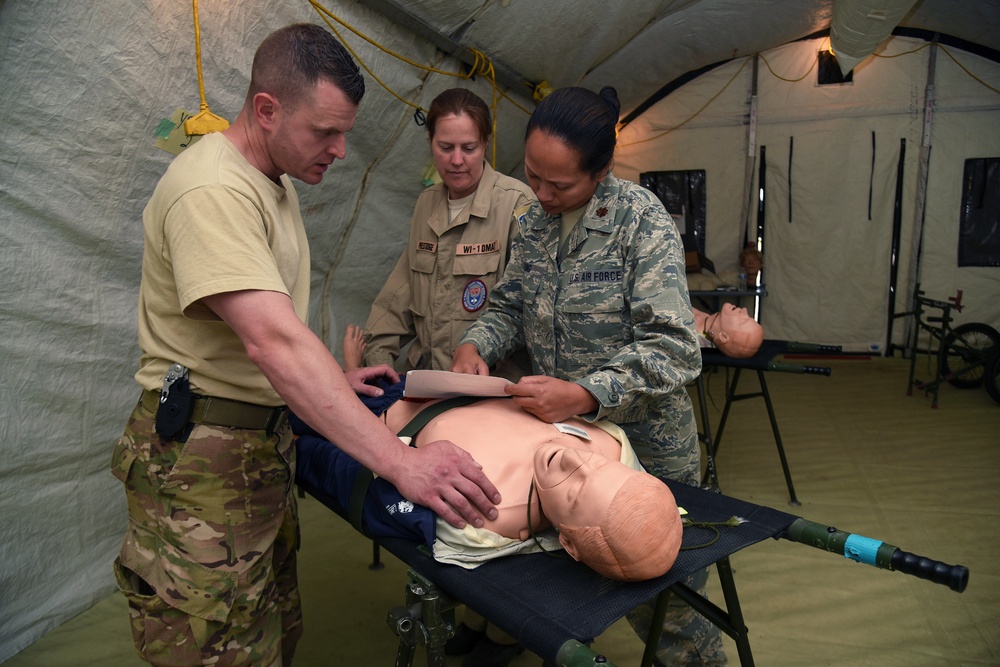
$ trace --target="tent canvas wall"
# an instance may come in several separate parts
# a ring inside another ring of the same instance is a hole
[[[700,169],[706,170],[707,209],[706,252],[719,273],[734,273],[744,238],[756,238],[761,149],[766,147],[765,272],[767,293],[761,311],[769,337],[844,345],[848,349],[880,351],[886,349],[893,225],[897,182],[902,159],[902,224],[895,314],[908,310],[915,280],[929,296],[942,300],[962,289],[965,308],[955,320],[1000,323],[1000,272],[994,267],[957,267],[963,171],[966,159],[1000,155],[1000,132],[997,128],[998,94],[1000,67],[996,62],[956,49],[906,37],[895,37],[882,53],[857,68],[850,84],[821,86],[817,82],[817,54],[829,48],[828,36],[791,43],[763,52],[755,68],[752,56],[736,59],[694,79],[645,112],[621,131],[616,172],[636,182],[646,172]],[[924,212],[919,208],[921,177],[925,169],[930,183]],[[906,321],[895,322],[892,342],[905,345]],[[920,164],[923,150],[931,155],[928,165]],[[915,246],[923,229],[921,254]],[[932,61],[934,48],[946,50]]]
[[[6,1],[0,4],[0,265],[5,285],[0,307],[0,662],[112,590],[111,565],[126,521],[121,491],[108,469],[111,449],[139,392],[134,382],[142,207],[172,156],[155,147],[155,128],[179,108],[198,111],[191,3],[145,0],[93,3]],[[463,65],[415,32],[417,23],[465,49],[477,48],[532,85],[514,85],[498,103],[497,169],[517,175],[533,84],[617,86],[627,115],[685,72],[730,60],[649,108],[623,130],[617,170],[625,178],[660,169],[707,169],[709,186],[708,252],[724,268],[733,266],[748,199],[747,69],[685,129],[638,144],[693,114],[737,72],[742,58],[763,51],[777,73],[803,72],[819,46],[791,42],[829,27],[832,0],[762,0],[751,4],[719,0],[644,0],[618,4],[589,0],[567,4],[506,0],[396,3],[412,20],[389,20],[382,0],[327,3],[338,16],[383,46],[423,65],[458,73]],[[906,138],[907,235],[914,235],[913,204],[927,54],[858,66],[854,87],[828,92],[760,77],[756,150],[767,145],[774,202],[788,201],[781,176],[790,137],[795,137],[790,224],[779,202],[769,208],[768,299],[765,322],[776,336],[865,344],[880,337],[884,323],[886,193],[891,190],[898,139]],[[490,101],[495,92],[484,74],[462,80],[408,66],[336,24],[371,72],[358,123],[349,138],[349,154],[319,186],[298,188],[314,261],[310,326],[335,350],[347,324],[363,322],[372,299],[402,248],[408,218],[429,160],[425,134],[413,121],[413,110],[373,81],[375,75],[400,97],[424,108],[441,89],[465,84]],[[970,84],[957,67],[939,57],[936,75],[938,111],[932,129],[922,279],[933,295],[964,288],[978,320],[997,322],[996,270],[954,268],[955,165],[969,155],[997,156],[997,98]],[[254,47],[273,29],[298,20],[326,24],[309,3],[201,0],[200,17],[206,91],[213,113],[232,119],[241,106]],[[998,4],[923,0],[903,22],[1000,49]],[[962,54],[960,61],[997,89],[997,63]],[[870,179],[878,193],[871,222],[857,211]],[[878,138],[873,179],[867,140],[872,130]],[[832,195],[828,180],[848,196]],[[858,297],[844,312],[839,301]]]
[[[120,485],[109,473],[110,451],[139,392],[132,378],[137,362],[136,311],[142,243],[141,210],[172,155],[155,147],[157,124],[180,108],[198,111],[191,4],[132,1],[117,3],[52,3],[6,2],[0,15],[0,217],[2,222],[2,271],[7,288],[0,299],[0,328],[3,332],[0,448],[0,634],[0,662],[113,590],[110,565],[120,545],[125,518]],[[369,78],[367,95],[349,144],[349,154],[318,187],[298,187],[314,261],[310,325],[335,349],[347,323],[363,323],[372,299],[402,248],[411,210],[430,160],[425,131],[413,122],[413,109],[398,102]],[[273,29],[298,21],[324,23],[307,2],[278,4],[200,2],[203,63],[209,104],[214,113],[232,119],[242,104],[255,47]],[[424,109],[441,89],[465,84],[488,100],[493,92],[485,79],[472,82],[404,67],[356,39],[352,46],[388,86]],[[382,44],[422,63],[457,72],[460,66],[406,29],[351,3],[337,12],[379,38]],[[508,172],[516,163],[526,114],[508,103],[499,108],[497,167]]]

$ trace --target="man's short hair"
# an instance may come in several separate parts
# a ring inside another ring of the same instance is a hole
[[[315,24],[301,23],[290,25],[272,32],[259,46],[254,57],[247,100],[252,100],[257,93],[264,92],[274,96],[287,108],[293,109],[310,94],[320,78],[326,79],[341,90],[355,104],[359,104],[365,92],[364,79],[359,68],[347,50],[329,31]]]

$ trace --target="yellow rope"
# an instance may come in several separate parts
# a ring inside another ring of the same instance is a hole
[[[737,71],[723,87],[697,111],[678,125],[644,139],[628,143],[619,144],[620,147],[632,146],[660,138],[684,126],[699,115],[724,91],[729,87],[745,66],[750,57],[747,58]],[[969,76],[986,88],[996,93],[1000,93],[998,89],[990,85],[975,75],[967,68],[945,47],[939,43],[933,42],[947,55]],[[772,75],[780,80],[791,83],[803,80],[814,68],[817,63],[814,59],[812,66],[800,77],[793,79],[781,76],[774,71],[763,54],[758,53]],[[877,58],[892,58],[916,53],[933,44],[928,43],[914,49],[897,54],[890,55],[874,54]]]
[[[943,45],[936,41],[934,42],[928,42],[914,49],[890,55],[875,53],[871,54],[876,58],[890,59],[914,54],[933,45],[937,46],[961,69],[971,78],[978,83],[992,92],[1000,94],[1000,90],[990,85],[974,74],[960,62],[954,54]]]
[[[491,107],[492,123],[492,156],[491,163],[495,168],[497,136],[497,109],[500,98],[504,98],[526,114],[531,114],[506,93],[498,88],[494,66],[490,58],[476,49],[468,49],[474,58],[473,64],[467,73],[446,71],[420,64],[389,49],[361,32],[340,18],[316,0],[309,0],[310,4],[327,24],[331,30],[367,73],[384,89],[397,99],[422,114],[426,114],[427,110],[403,98],[383,82],[364,62],[357,53],[346,41],[331,21],[331,19],[381,51],[416,68],[433,73],[467,79],[480,75],[488,79],[492,89],[492,103]]]
[[[992,92],[1000,94],[1000,90],[988,84],[968,70],[949,50],[938,43],[939,48],[947,55],[969,76],[974,80]]]
[[[783,77],[777,74],[770,65],[763,54],[759,53],[760,58],[764,62],[771,74],[780,80],[791,83],[797,82],[803,80],[815,68],[818,58],[812,60],[812,64],[808,70],[800,77],[795,79],[791,79]]]
[[[873,55],[877,58],[889,59],[916,53],[933,45],[937,46],[961,69],[971,78],[978,83],[992,92],[1000,94],[1000,90],[990,85],[974,74],[960,62],[954,54],[943,45],[936,41],[934,42],[928,42],[914,49],[895,54],[889,55],[874,53]]]
[[[184,126],[185,133],[190,136],[201,135],[224,130],[229,127],[229,122],[225,119],[214,114],[209,110],[204,87],[200,38],[200,25],[198,13],[198,0],[193,0],[193,11],[196,63],[200,102],[200,109],[199,113],[185,121]]]
[[[873,53],[876,58],[882,58],[889,59],[911,54],[916,53],[930,46],[933,42],[928,42],[914,49],[896,54],[888,55]]]
[[[197,75],[200,98],[200,110],[204,110],[208,109],[203,79],[203,73],[201,52],[200,29],[200,25],[198,13],[198,0],[193,0],[193,12],[194,28]]]
[[[320,15],[337,37],[344,45],[365,71],[388,92],[405,104],[419,111],[424,111],[421,107],[410,102],[396,93],[385,84],[371,70],[351,47],[327,17],[328,16],[378,48],[412,65],[443,74],[451,74],[445,72],[421,66],[399,55],[389,51],[356,30],[337,17],[315,0],[309,0],[311,5]]]
[[[491,85],[493,94],[491,109],[492,115],[493,152],[491,162],[495,167],[497,134],[497,107],[501,96],[526,114],[531,114],[497,86],[494,65],[488,56],[475,49],[468,49],[474,57],[473,65],[466,74],[445,71],[420,64],[384,47],[335,15],[316,0],[308,0],[338,38],[367,72],[388,92],[402,102],[422,113],[426,113],[425,109],[403,98],[391,89],[368,68],[357,54],[347,43],[329,19],[333,20],[382,51],[416,68],[443,75],[469,79],[476,75],[485,76]],[[621,148],[655,140],[683,127],[696,118],[729,87],[745,67],[751,56],[747,56],[729,81],[697,111],[678,125],[641,140],[619,144]],[[790,83],[800,82],[814,70],[817,61],[813,60],[809,69],[798,78],[790,78],[778,75],[762,53],[757,53],[771,74],[777,79]],[[1000,92],[973,74],[949,51],[939,44],[942,50],[964,71],[972,78],[993,92]],[[543,82],[535,86],[535,102],[539,101],[545,94],[544,89],[547,84]],[[893,58],[918,52],[930,44],[926,44],[913,50],[889,56],[874,54],[882,58]],[[199,58],[199,86],[201,84],[200,56]]]

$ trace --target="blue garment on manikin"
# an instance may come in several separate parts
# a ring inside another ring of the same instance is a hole
[[[296,482],[301,484],[322,502],[346,518],[354,485],[362,465],[322,436],[292,413],[289,421],[297,437]],[[430,547],[434,543],[436,515],[427,507],[415,504],[404,498],[394,486],[379,476],[370,482],[366,495],[362,515],[363,533],[371,538],[394,537],[423,542]],[[378,416],[403,395],[404,381],[393,385],[381,385],[385,393],[379,397],[358,396],[362,402]]]

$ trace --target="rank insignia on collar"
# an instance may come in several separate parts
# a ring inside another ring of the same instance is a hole
[[[608,213],[608,209],[605,207],[601,207],[596,211],[596,215],[601,218],[605,217]]]

